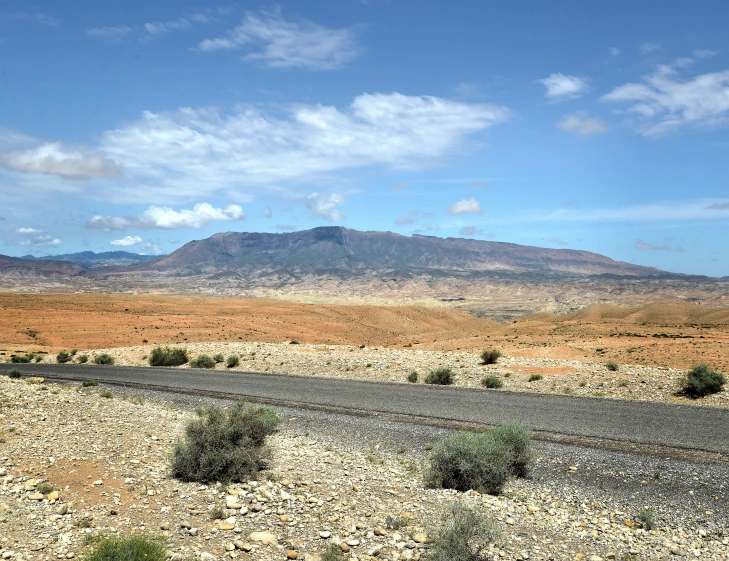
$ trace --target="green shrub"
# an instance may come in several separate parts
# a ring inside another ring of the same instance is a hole
[[[216,364],[224,362],[225,359],[223,354],[222,353],[218,353],[213,356],[213,360],[214,360]]]
[[[327,547],[322,553],[319,557],[320,561],[346,561],[347,557],[337,544],[331,542]]]
[[[99,384],[98,380],[93,379],[91,380],[86,380],[82,381],[82,387],[95,387],[99,385]]]
[[[528,474],[532,459],[531,440],[528,431],[518,424],[498,425],[488,433],[477,433],[460,431],[442,440],[435,445],[429,457],[429,464],[425,471],[425,483],[428,488],[448,488],[464,491],[472,489],[491,494],[499,494],[511,474],[521,478]]]
[[[215,506],[210,509],[209,514],[210,521],[221,520],[226,518],[226,514],[224,509],[220,506]]]
[[[503,387],[503,381],[499,377],[493,376],[484,377],[481,381],[481,385],[487,388],[494,389],[498,389]]]
[[[107,399],[111,399],[115,396],[114,395],[111,391],[107,390],[100,392],[100,396]]]
[[[398,530],[408,526],[409,522],[408,518],[401,516],[394,516],[388,515],[385,520],[386,528],[391,529]]]
[[[78,353],[78,349],[75,349],[75,348],[70,351],[70,355],[73,357]]]
[[[150,366],[179,366],[188,362],[189,360],[187,349],[175,347],[161,347],[157,346],[152,350],[148,358]]]
[[[449,506],[450,514],[443,524],[434,535],[431,550],[428,556],[428,561],[480,561],[484,558],[481,553],[485,546],[499,538],[499,533],[493,522],[486,516],[477,510],[470,508],[462,503],[458,502]]]
[[[115,359],[110,355],[106,353],[101,353],[103,354],[97,355],[94,359],[94,363],[98,365],[112,365],[115,363]]]
[[[501,356],[500,350],[493,348],[495,349],[489,349],[483,350],[480,356],[483,364],[495,364]]]
[[[453,384],[454,380],[454,376],[452,370],[448,367],[440,367],[436,369],[431,371],[425,379],[424,383],[428,384],[443,385],[449,385]]]
[[[57,362],[61,364],[69,362],[71,359],[71,355],[65,350],[61,350],[57,355],[56,360],[57,358]]]
[[[691,369],[682,379],[682,392],[689,397],[703,397],[707,395],[720,392],[727,379],[721,372],[713,371],[705,364],[699,364]]]
[[[214,368],[216,364],[214,360],[210,356],[203,354],[194,359],[190,362],[190,366],[194,368]]]
[[[543,375],[539,374],[531,374],[528,380],[529,382],[538,381],[543,379]]]
[[[656,521],[654,513],[652,509],[646,507],[642,507],[635,516],[635,520],[639,523],[641,527],[648,530],[653,530],[656,526]]]
[[[31,357],[27,355],[22,356],[14,355],[10,358],[10,363],[29,363],[31,359]]]
[[[619,364],[615,362],[607,362],[605,365],[606,369],[609,371],[615,372],[619,370]]]
[[[213,406],[196,410],[197,417],[188,423],[185,430],[185,438],[175,446],[172,459],[172,475],[183,481],[213,482],[218,481],[242,481],[265,466],[269,453],[265,445],[265,438],[274,432],[279,422],[279,418],[271,407],[249,406],[239,401],[235,406],[225,409]]]
[[[14,368],[7,371],[7,376],[12,379],[18,379],[22,377],[22,373],[19,369],[15,368]]]
[[[78,363],[82,364],[87,363],[89,358],[87,354],[81,354],[83,355],[79,355],[77,359]]]
[[[82,561],[167,561],[167,550],[166,543],[160,538],[143,534],[137,534],[124,537],[113,536],[100,539],[95,543],[90,551],[83,555]]]
[[[240,362],[239,356],[237,355],[231,355],[227,357],[226,363],[226,367],[229,368],[233,368],[238,366]]]
[[[40,363],[43,359],[43,356],[41,355],[37,355],[34,360],[36,363]]]
[[[416,371],[411,371],[407,376],[407,381],[411,383],[417,383],[418,379],[418,372]]]
[[[55,488],[51,483],[47,482],[42,482],[36,487],[36,491],[44,495],[46,495],[50,493],[55,490]]]

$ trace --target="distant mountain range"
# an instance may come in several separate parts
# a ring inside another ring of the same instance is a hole
[[[415,235],[410,237],[388,232],[365,232],[339,227],[322,227],[304,231],[276,234],[236,232],[221,233],[202,240],[190,242],[168,255],[155,257],[119,252],[96,254],[91,252],[27,259],[0,257],[0,290],[33,291],[145,292],[283,298],[314,302],[438,303],[503,321],[535,311],[569,312],[593,303],[636,304],[660,301],[682,301],[729,304],[729,280],[671,273],[654,268],[617,261],[595,253],[565,249],[548,249],[508,243]]]
[[[69,261],[78,264],[87,269],[104,266],[122,266],[135,264],[157,258],[157,256],[142,255],[124,251],[117,251],[97,253],[90,251],[84,251],[84,252],[38,257],[31,255],[26,255],[19,258],[24,260]]]

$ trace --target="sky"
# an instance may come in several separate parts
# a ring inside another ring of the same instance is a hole
[[[682,273],[729,276],[729,4],[725,0],[584,2],[576,0],[495,2],[411,0],[329,0],[217,3],[209,1],[0,0],[0,253],[13,256],[120,250],[149,254],[169,253],[190,241],[226,231],[285,232],[335,224],[355,229],[499,241],[544,247],[587,250],[625,261]]]

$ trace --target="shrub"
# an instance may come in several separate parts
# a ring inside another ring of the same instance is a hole
[[[23,356],[13,355],[10,359],[11,364],[12,363],[29,363],[31,359],[31,357],[26,355],[27,356]]]
[[[346,561],[347,557],[337,544],[331,542],[324,551],[319,558],[322,561]]]
[[[161,347],[157,346],[152,350],[148,358],[150,366],[179,366],[188,362],[189,360],[187,349],[175,347]]]
[[[237,355],[229,355],[226,361],[226,367],[229,368],[233,368],[238,366],[240,362],[239,356]]]
[[[543,379],[543,375],[539,374],[531,374],[528,380],[529,382],[538,381]]]
[[[78,349],[75,349],[75,348],[70,351],[70,355],[73,357],[78,353]]]
[[[204,354],[199,356],[191,361],[190,362],[190,366],[194,368],[214,368],[216,363],[210,356]]]
[[[418,372],[416,371],[411,371],[407,376],[407,381],[411,383],[416,383],[418,380]]]
[[[454,380],[454,376],[452,370],[448,367],[440,367],[436,369],[431,371],[425,379],[424,383],[428,384],[443,385],[449,385],[453,384]]]
[[[48,482],[42,482],[37,486],[36,490],[40,493],[44,495],[46,495],[50,493],[55,490],[54,486]]]
[[[492,494],[499,494],[511,474],[521,478],[528,474],[532,459],[531,440],[528,431],[518,424],[498,425],[488,433],[477,433],[460,431],[442,440],[435,445],[429,457],[429,464],[425,472],[425,483],[428,488],[448,488],[464,491],[472,489]]]
[[[225,359],[223,354],[222,353],[218,353],[213,356],[213,360],[214,360],[216,364],[224,362]]]
[[[107,390],[100,392],[100,396],[107,399],[111,399],[115,396],[114,395],[111,391]]]
[[[686,395],[692,397],[703,397],[707,395],[720,392],[727,379],[721,372],[712,371],[706,364],[699,364],[691,369],[682,380],[682,392]]]
[[[209,513],[209,517],[211,521],[220,520],[226,518],[225,511],[221,506],[215,506],[210,509]]]
[[[498,389],[503,387],[503,381],[499,377],[493,376],[487,376],[489,377],[484,377],[481,381],[482,386],[492,389]]]
[[[605,365],[606,369],[609,371],[615,372],[619,370],[619,364],[615,362],[607,362]]]
[[[65,350],[61,350],[57,355],[56,360],[57,358],[57,362],[61,364],[69,362],[71,359],[71,355]]]
[[[483,558],[481,551],[485,545],[494,541],[499,535],[497,528],[491,520],[480,512],[458,502],[449,506],[450,514],[441,527],[435,534],[430,553],[428,557],[429,561],[479,561]]]
[[[8,370],[7,373],[8,377],[12,379],[18,379],[22,377],[22,373],[19,369],[15,368]]]
[[[81,383],[82,387],[95,387],[99,385],[99,384],[98,380],[93,379],[91,380],[85,380]]]
[[[40,363],[43,359],[43,356],[41,355],[37,355],[34,360],[36,363]]]
[[[656,522],[654,513],[652,509],[646,507],[642,507],[638,512],[635,517],[636,521],[640,524],[641,527],[648,530],[653,530],[656,526]]]
[[[482,363],[485,364],[495,364],[501,356],[500,350],[496,349],[487,349],[482,351],[481,355]]]
[[[137,534],[125,537],[119,537],[115,536],[103,538],[97,541],[91,550],[82,557],[83,561],[167,561],[167,548],[165,543],[161,538],[143,534]]]
[[[101,353],[103,354],[97,355],[94,359],[94,363],[98,365],[113,365],[115,362],[114,358],[110,355],[106,353]]]
[[[88,355],[84,354],[80,355],[79,355],[77,359],[78,363],[79,363],[83,364],[88,362]]]
[[[269,454],[265,444],[265,438],[274,432],[279,422],[279,418],[271,407],[249,406],[239,401],[235,406],[225,409],[213,406],[196,410],[197,417],[188,423],[185,430],[185,438],[175,446],[172,459],[172,475],[184,481],[214,482],[219,481],[241,481],[254,474],[264,467]]]
[[[386,528],[391,529],[398,530],[408,526],[409,522],[408,518],[401,516],[394,516],[388,515],[385,520]]]

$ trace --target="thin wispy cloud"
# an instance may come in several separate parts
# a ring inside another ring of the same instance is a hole
[[[729,211],[729,202],[724,202],[726,203],[713,203],[703,208],[707,209],[705,210],[725,211]]]
[[[229,13],[229,9],[225,8],[204,10],[200,12],[187,14],[177,18],[166,20],[149,22],[133,25],[100,26],[86,29],[87,35],[112,43],[118,43],[130,40],[145,41],[179,31],[189,30],[198,25],[210,24],[219,21],[220,17]]]
[[[245,214],[239,205],[229,205],[224,208],[216,208],[208,203],[198,203],[191,209],[176,210],[169,207],[151,206],[140,215],[123,217],[95,215],[87,222],[86,227],[92,229],[100,229],[108,231],[119,231],[134,228],[147,230],[152,229],[166,229],[191,228],[200,229],[213,222],[230,222],[245,219]]]
[[[674,66],[663,65],[655,72],[643,78],[642,82],[623,84],[601,98],[602,102],[627,104],[626,113],[635,117],[635,130],[645,136],[651,137],[663,135],[687,127],[714,127],[729,125],[729,70],[698,75],[687,79],[682,79]]]
[[[404,181],[395,184],[392,188],[396,190],[403,190],[407,188],[410,182]]]
[[[304,20],[295,22],[285,20],[278,14],[265,13],[260,15],[248,14],[241,24],[222,36],[202,41],[197,47],[204,52],[246,49],[250,51],[242,56],[245,61],[257,61],[272,68],[290,68],[294,67],[318,70],[330,70],[340,68],[360,54],[361,49],[357,42],[355,32],[349,28],[330,28]]]
[[[459,234],[466,237],[471,237],[476,235],[480,235],[482,234],[482,230],[472,226],[467,226],[460,229]]]
[[[30,10],[22,10],[16,11],[0,10],[0,23],[4,20],[19,21],[26,21],[49,27],[59,27],[62,20],[35,9]]]
[[[407,225],[415,223],[415,219],[411,217],[407,217],[403,216],[402,217],[398,217],[396,220],[396,225],[400,226],[405,225]]]
[[[567,116],[558,122],[557,127],[564,131],[573,133],[582,136],[590,136],[607,132],[608,128],[607,124],[599,117],[590,117],[584,110]]]
[[[63,242],[58,238],[54,237],[43,230],[31,227],[22,227],[15,230],[20,235],[20,239],[18,245],[25,247],[36,248],[46,248],[59,246]]]
[[[647,42],[639,46],[639,51],[643,54],[648,54],[660,50],[662,50],[662,46],[659,44],[651,42]]]
[[[572,99],[581,96],[589,90],[589,86],[586,80],[575,76],[566,75],[559,73],[553,73],[547,77],[536,81],[545,86],[546,90],[545,94],[548,99],[556,101]]]
[[[87,179],[95,177],[111,177],[120,175],[121,171],[118,166],[101,151],[69,147],[60,142],[46,143],[27,150],[13,151],[0,154],[0,162],[8,168],[14,171],[55,175],[70,179]]]
[[[659,245],[647,243],[639,239],[634,245],[635,249],[642,251],[670,251],[671,247],[666,244],[661,244]]]

